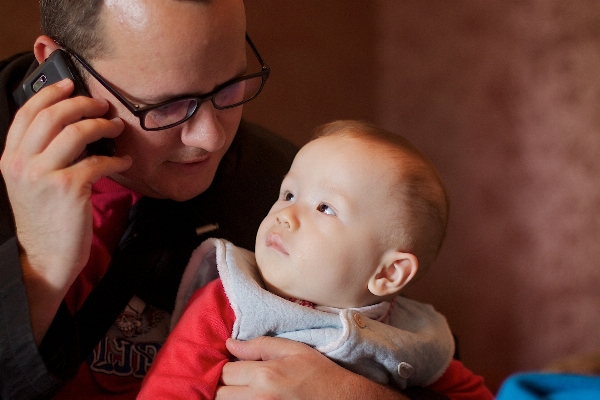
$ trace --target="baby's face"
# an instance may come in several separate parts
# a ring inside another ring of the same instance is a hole
[[[398,166],[396,162],[381,156],[383,147],[356,138],[324,137],[310,142],[300,150],[282,184],[279,198],[261,224],[258,232],[255,249],[258,266],[268,290],[283,297],[289,297],[311,301],[319,305],[343,308],[358,307],[373,303],[373,295],[368,291],[367,284],[386,250],[385,238],[396,225],[399,215],[397,204],[398,200],[390,190],[398,173],[392,173]]]

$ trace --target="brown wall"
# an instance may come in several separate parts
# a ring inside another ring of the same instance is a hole
[[[31,50],[35,38],[40,34],[38,2],[35,0],[2,0],[0,3],[0,59],[3,59],[12,54],[22,51]]]
[[[600,187],[597,183],[600,170],[600,3],[592,0],[574,2],[489,0],[485,2],[467,0],[418,2],[394,0],[325,1],[309,0],[298,2],[246,0],[249,33],[274,71],[262,95],[245,110],[246,115],[302,145],[317,124],[337,118],[367,119],[406,135],[432,158],[447,184],[453,204],[446,244],[434,268],[407,292],[410,296],[430,302],[445,314],[459,339],[463,362],[483,376],[493,390],[511,372],[542,367],[555,358],[600,348]],[[2,57],[29,45],[37,33],[36,1],[25,0],[0,3],[0,50]]]
[[[306,0],[291,3],[282,1],[247,0],[248,31],[255,41],[272,69],[272,74],[264,93],[256,104],[250,104],[246,109],[246,116],[262,123],[299,144],[306,143],[316,125],[336,119],[348,118],[374,120],[376,103],[377,77],[374,38],[376,30],[375,19],[376,4],[371,1],[355,1],[349,8],[346,1],[338,0],[334,1]]]
[[[434,160],[448,186],[452,204],[448,238],[435,268],[408,293],[433,303],[448,316],[454,331],[460,336],[463,359],[470,367],[484,375],[493,388],[510,371],[539,368],[561,356],[600,348],[600,166],[600,3],[593,1],[570,2],[489,0],[484,3],[466,0],[419,2],[380,0],[377,21],[382,33],[379,40],[382,79],[378,93],[377,121],[392,129],[404,131]]]

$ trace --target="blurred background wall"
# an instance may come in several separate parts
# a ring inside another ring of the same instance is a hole
[[[408,296],[429,302],[446,315],[460,342],[461,358],[467,366],[484,377],[493,391],[509,373],[540,368],[564,356],[600,349],[600,78],[600,2],[593,0],[564,1],[542,0],[440,0],[420,1],[398,0],[305,0],[297,2],[246,0],[249,33],[273,71],[262,95],[245,109],[246,118],[262,124],[301,145],[307,141],[314,126],[338,118],[365,119],[407,136],[433,160],[447,184],[452,204],[448,237],[434,268],[420,281],[407,290]],[[36,0],[3,0],[0,4],[0,57],[30,48],[39,31]]]

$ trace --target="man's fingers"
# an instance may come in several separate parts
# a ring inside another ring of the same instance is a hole
[[[92,156],[84,159],[69,168],[81,181],[81,188],[86,184],[92,184],[94,183],[104,176],[109,176],[113,174],[122,172],[131,167],[132,161],[131,156],[126,155],[122,157]]]
[[[72,81],[66,79],[48,87],[41,91],[38,95],[34,96],[21,107],[16,113],[7,137],[6,142],[5,151],[11,152],[15,151],[21,142],[28,128],[41,110],[55,104],[61,100],[66,99],[72,92],[74,87]]]
[[[58,136],[67,128],[72,124],[79,123],[82,119],[87,118],[92,120],[102,116],[108,111],[108,102],[103,99],[98,100],[82,96],[64,100],[47,108],[40,110],[36,117],[29,126],[20,144],[19,148],[22,154],[26,155],[34,155],[41,152]]]
[[[239,361],[235,362],[228,362],[223,367],[221,378],[221,383],[226,386],[249,386],[255,379],[257,368],[260,368],[263,362],[261,361]]]
[[[253,398],[251,393],[247,389],[246,387],[232,386],[218,386],[215,396],[215,400],[242,400],[249,399]]]
[[[304,351],[308,348],[305,344],[281,338],[267,337],[263,336],[247,341],[240,341],[233,339],[228,339],[226,343],[227,349],[236,357],[241,360],[246,360],[265,361],[287,357]]]
[[[314,349],[302,343],[280,338],[266,337],[261,337],[245,342],[229,339],[226,343],[228,350],[243,361],[225,363],[221,377],[221,383],[224,387],[219,389],[217,398],[222,400],[252,398],[330,398],[338,392],[337,387],[331,383],[327,376],[336,376],[341,385],[344,377],[347,381],[348,376],[355,377],[353,373],[345,370]]]
[[[79,121],[66,127],[61,134],[50,143],[43,155],[44,159],[45,167],[51,170],[60,169],[67,166],[81,154],[87,144],[95,141],[103,137],[112,138],[116,137],[122,132],[124,125],[122,121],[118,118],[111,120],[100,118]]]
[[[229,338],[226,342],[226,346],[230,353],[235,357],[241,360],[262,360],[262,356],[258,350],[258,346],[254,345],[254,344],[259,338],[248,341],[241,341]]]

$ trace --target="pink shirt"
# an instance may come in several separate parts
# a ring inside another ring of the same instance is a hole
[[[91,199],[93,211],[93,237],[90,257],[86,266],[72,285],[65,297],[65,301],[71,313],[76,312],[82,305],[94,287],[106,273],[113,253],[127,226],[129,212],[136,201],[140,199],[141,195],[132,191],[105,177],[93,185]],[[95,398],[135,399],[141,382],[141,378],[132,376],[120,376],[113,374],[105,374],[92,370],[86,361],[80,367],[77,377],[71,381],[54,397],[58,399]],[[102,341],[95,352],[101,351]]]

